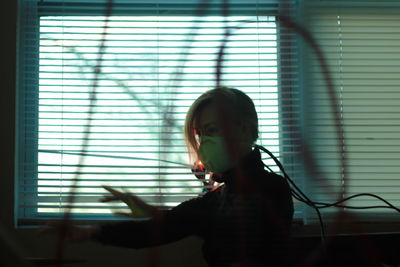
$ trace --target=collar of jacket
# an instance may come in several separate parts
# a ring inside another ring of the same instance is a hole
[[[243,184],[249,182],[249,178],[256,177],[258,173],[264,171],[264,165],[261,159],[261,155],[259,149],[254,148],[251,152],[244,157],[241,161],[232,168],[225,172],[221,174],[215,174],[213,177],[214,180],[220,183],[224,183],[228,186],[232,185],[243,186]]]

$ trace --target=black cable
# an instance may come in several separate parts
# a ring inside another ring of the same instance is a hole
[[[286,180],[295,188],[291,190],[292,195],[298,200],[305,203],[311,207],[314,208],[317,214],[320,226],[322,244],[326,243],[325,242],[325,229],[321,213],[320,213],[319,209],[315,204],[314,202],[309,199],[291,179],[278,159],[268,150],[262,146],[258,145],[255,145],[256,148],[261,150],[268,154],[274,161],[279,168],[286,179]]]
[[[318,208],[325,208],[334,206],[338,207],[342,207],[352,209],[359,209],[378,208],[388,208],[393,209],[399,212],[400,212],[400,209],[395,206],[383,198],[377,195],[369,193],[360,193],[345,198],[333,203],[314,202],[315,204],[320,205],[322,205]],[[339,204],[351,199],[358,197],[362,197],[360,196],[369,196],[377,199],[385,203],[387,205],[385,206],[362,206],[354,207],[356,206],[339,205]]]
[[[277,158],[268,150],[264,147],[259,145],[256,145],[255,147],[263,151],[269,155],[274,161],[275,163],[279,168],[284,176],[292,186],[294,189],[293,188],[292,190],[293,194],[297,200],[301,201],[311,206],[313,206],[313,201],[310,200],[291,179],[287,173],[286,172],[283,166]],[[293,190],[297,190],[297,192]]]
[[[268,165],[264,164],[263,163],[264,167],[265,167],[269,170],[268,171],[273,173],[274,172]]]
[[[269,150],[264,147],[259,145],[255,145],[255,148],[259,149],[268,154],[274,161],[281,171],[283,175],[292,186],[291,191],[292,196],[297,200],[302,202],[312,207],[316,210],[321,228],[321,236],[323,243],[325,238],[325,232],[322,217],[320,213],[319,209],[323,208],[334,207],[338,207],[352,209],[365,209],[386,208],[395,210],[400,212],[400,208],[398,208],[383,198],[374,194],[368,193],[361,193],[349,196],[333,203],[317,202],[311,201],[298,187],[291,179],[286,172],[283,166],[280,162]],[[385,203],[387,206],[356,206],[340,205],[344,202],[357,197],[361,197],[362,196],[367,196],[375,198]],[[268,170],[273,171],[268,166]]]
[[[400,208],[398,208],[383,198],[377,195],[370,193],[361,193],[349,196],[333,203],[317,202],[311,201],[308,197],[302,198],[292,189],[292,192],[295,198],[307,204],[310,202],[317,206],[319,208],[326,208],[335,206],[338,207],[342,207],[352,209],[357,209],[380,208],[386,208],[393,209],[400,212]],[[363,196],[367,196],[375,198],[385,203],[387,206],[355,206],[339,205],[339,204],[351,199]],[[256,147],[267,153],[276,163],[284,175],[284,177],[288,179],[291,184],[296,188],[296,190],[300,191],[303,196],[305,196],[298,187],[294,183],[287,174],[284,169],[282,165],[276,157],[269,151],[265,148],[261,146],[257,145]]]

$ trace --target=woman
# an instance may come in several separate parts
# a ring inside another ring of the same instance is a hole
[[[121,193],[111,188],[105,187],[113,195],[102,200],[104,201],[121,200],[128,204],[134,217],[145,217],[149,219],[138,221],[130,221],[104,225],[86,232],[86,236],[105,244],[135,248],[149,247],[176,241],[189,235],[198,235],[204,239],[203,255],[210,266],[290,266],[288,247],[293,210],[289,186],[284,178],[266,171],[262,162],[259,150],[252,147],[258,136],[258,121],[254,105],[249,97],[237,89],[217,88],[204,93],[194,102],[187,114],[185,124],[185,137],[192,157],[200,159],[215,180],[223,185],[196,198],[184,202],[169,210],[160,210],[147,204],[135,196]]]

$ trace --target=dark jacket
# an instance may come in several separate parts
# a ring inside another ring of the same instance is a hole
[[[248,155],[233,169],[223,174],[221,178],[225,184],[220,188],[193,199],[186,201],[171,209],[163,212],[163,216],[159,219],[139,222],[131,221],[112,224],[102,226],[101,230],[93,238],[105,244],[135,248],[140,248],[164,244],[178,240],[190,235],[198,235],[204,239],[203,250],[203,255],[210,266],[230,266],[234,263],[248,263],[242,266],[286,266],[290,265],[288,248],[293,211],[293,205],[289,185],[283,177],[268,172],[264,169],[259,150],[255,149]]]

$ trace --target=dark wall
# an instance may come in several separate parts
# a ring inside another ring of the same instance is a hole
[[[16,13],[17,1],[8,1],[7,4],[3,4],[2,13],[2,40],[1,51],[2,55],[1,80],[2,81],[0,103],[1,113],[1,126],[0,136],[1,140],[0,161],[1,162],[0,169],[0,266],[11,266],[15,263],[23,264],[18,260],[17,251],[12,234],[13,218],[13,196],[14,158],[15,114],[15,96],[16,52]]]
[[[8,1],[3,6],[3,24],[1,52],[2,54],[1,58],[2,65],[1,69],[2,79],[0,103],[1,113],[1,129],[0,133],[1,139],[1,144],[0,160],[1,164],[0,175],[0,218],[2,224],[12,225],[12,219],[13,207],[12,203],[13,197],[13,189],[14,163],[14,156],[15,100],[16,48],[16,1]]]

